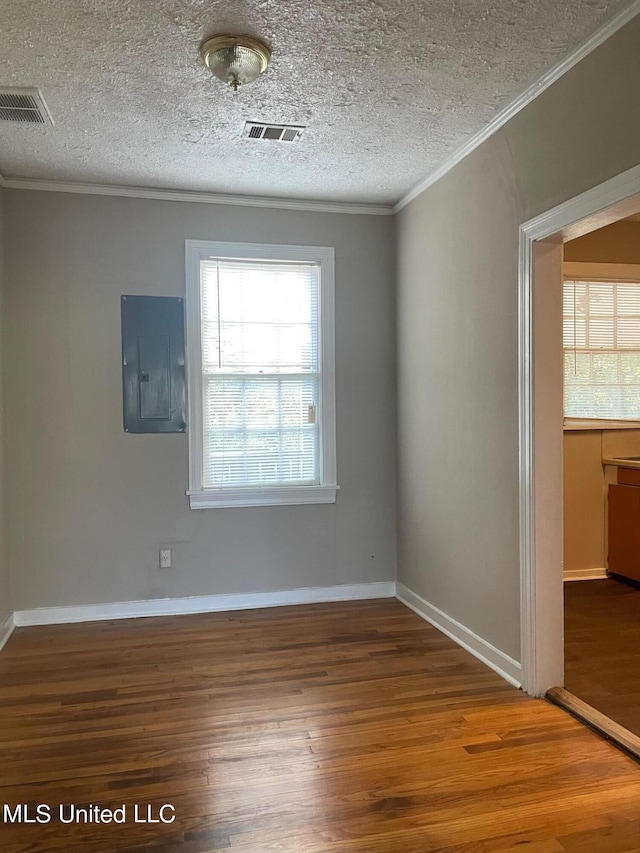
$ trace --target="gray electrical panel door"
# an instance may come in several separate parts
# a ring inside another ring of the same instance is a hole
[[[186,427],[185,410],[185,360],[183,300],[179,298],[123,295],[121,299],[124,430],[131,433],[167,433],[184,432]]]

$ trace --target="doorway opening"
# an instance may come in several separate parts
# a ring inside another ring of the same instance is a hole
[[[597,683],[590,693],[579,670],[595,675],[594,661],[587,660],[597,648],[609,677],[616,678],[607,665],[603,636],[589,636],[589,612],[611,598],[610,610],[637,597],[640,616],[640,591],[616,581],[607,574],[621,562],[609,547],[610,536],[629,522],[640,538],[640,460],[630,460],[640,454],[640,412],[630,390],[636,375],[640,385],[640,348],[635,356],[629,343],[635,320],[632,303],[637,296],[640,325],[640,240],[636,240],[637,265],[627,256],[613,259],[602,252],[603,236],[610,238],[613,232],[640,230],[640,167],[636,167],[522,225],[520,235],[519,346],[520,428],[521,602],[523,688],[532,695],[548,696],[584,718],[592,711],[602,719],[588,719],[596,728],[611,726],[612,703],[596,708],[597,693],[610,692],[613,682]],[[614,510],[620,493],[630,505],[613,517],[607,501],[610,489]],[[628,534],[620,548],[633,553]],[[628,714],[620,726],[623,736],[630,721]],[[640,618],[636,635],[640,662]],[[579,691],[586,692],[594,704],[582,700]],[[600,585],[603,600],[592,602]],[[624,455],[628,466],[612,463]],[[640,716],[636,746],[640,757]],[[567,589],[566,627],[563,586]],[[624,352],[615,351],[620,341]]]

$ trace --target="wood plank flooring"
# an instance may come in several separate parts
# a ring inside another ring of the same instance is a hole
[[[640,590],[611,579],[565,583],[565,687],[572,693],[629,730],[640,735]]]
[[[1,853],[144,851],[148,853],[202,853],[224,849],[240,853],[586,853],[640,852],[640,766],[555,706],[526,697],[395,600],[385,600],[178,617],[18,629],[0,655],[0,803],[50,804],[55,818],[48,824],[0,824]],[[126,807],[126,824],[62,824],[57,818],[58,805]],[[176,821],[170,825],[133,823],[133,804],[158,810],[165,802],[175,807]]]

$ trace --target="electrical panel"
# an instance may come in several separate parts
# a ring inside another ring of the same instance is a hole
[[[123,386],[123,416],[125,433],[185,433],[186,425],[184,303],[183,298],[122,295],[121,300]]]

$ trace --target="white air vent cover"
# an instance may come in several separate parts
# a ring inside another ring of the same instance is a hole
[[[35,88],[12,88],[0,88],[0,121],[6,121],[22,123],[43,124],[53,124],[53,120],[39,90]]]
[[[246,122],[243,133],[243,138],[259,140],[267,140],[291,143],[299,141],[300,138],[305,129],[304,126],[279,125],[251,122]]]

